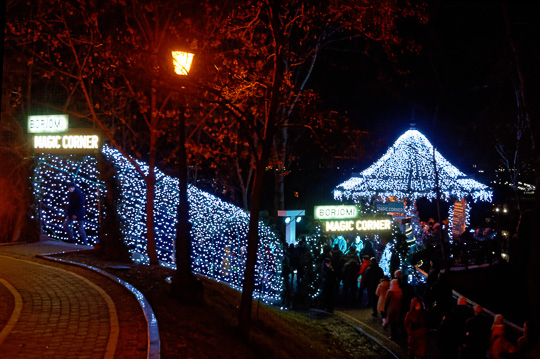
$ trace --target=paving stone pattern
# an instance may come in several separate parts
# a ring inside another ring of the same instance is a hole
[[[87,269],[35,258],[35,254],[42,254],[83,249],[59,242],[39,242],[34,244],[0,245],[0,358],[131,358],[135,359],[148,357],[148,333],[146,320],[138,302],[133,294],[111,279]],[[21,310],[18,316],[16,312],[17,306]],[[10,320],[13,325],[10,329],[8,324]]]
[[[105,300],[96,289],[78,277],[58,269],[22,260],[5,257],[0,257],[0,272],[3,278],[16,288],[22,299],[22,309],[15,325],[0,347],[0,354],[15,358],[60,358],[102,358],[108,343],[110,328],[109,310]]]

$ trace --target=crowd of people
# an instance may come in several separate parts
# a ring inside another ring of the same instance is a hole
[[[435,340],[441,359],[522,358],[538,358],[534,354],[534,343],[528,341],[530,331],[534,329],[529,322],[525,324],[522,336],[518,338],[514,332],[510,331],[501,314],[491,318],[479,304],[471,308],[465,297],[454,298],[451,285],[445,273],[440,271],[434,262],[430,262],[431,268],[427,276],[425,288],[420,289],[411,285],[401,270],[394,271],[390,276],[386,276],[380,267],[373,247],[366,240],[361,252],[352,244],[344,254],[337,243],[331,248],[325,246],[319,258],[312,258],[305,242],[289,247],[287,257],[291,262],[286,279],[286,287],[292,288],[296,279],[296,286],[301,286],[306,273],[304,272],[310,261],[318,261],[319,288],[318,305],[321,309],[332,312],[339,296],[341,304],[358,307],[367,305],[373,317],[380,317],[382,326],[392,340],[407,339],[410,358],[426,358],[428,337]],[[296,269],[296,278],[293,273]]]
[[[467,227],[459,237],[450,238],[447,220],[441,224],[431,221],[425,224],[422,222],[422,229],[417,238],[416,245],[425,248],[433,256],[441,257],[441,242],[450,266],[461,267],[466,267],[474,265],[491,264],[497,263],[501,257],[501,253],[508,250],[507,245],[501,235],[491,227],[480,228],[472,229]]]

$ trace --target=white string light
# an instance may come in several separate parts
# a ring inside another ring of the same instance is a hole
[[[492,201],[492,191],[489,187],[469,178],[446,160],[431,144],[423,134],[416,130],[407,130],[379,160],[361,173],[338,185],[334,191],[334,198],[338,200],[350,199],[357,201],[361,198],[370,198],[375,196],[382,200],[392,197],[399,199],[414,199],[423,197],[430,199],[436,198],[435,187],[435,164],[437,168],[439,186],[442,199],[463,198],[470,196],[476,201]]]
[[[188,195],[190,206],[190,215],[192,243],[192,271],[226,283],[238,290],[242,288],[247,248],[247,237],[249,214],[239,208],[193,186],[189,186]],[[34,184],[34,195],[41,204],[41,215],[42,227],[51,238],[66,239],[65,232],[60,228],[64,217],[61,209],[66,205],[67,195],[66,183],[74,180],[84,193],[87,201],[87,221],[85,226],[90,244],[98,241],[99,216],[98,205],[100,196],[104,194],[105,187],[98,177],[97,160],[93,157],[40,155],[37,159]],[[104,145],[102,152],[117,167],[117,175],[120,185],[120,198],[117,210],[121,220],[121,231],[135,261],[147,262],[146,247],[146,216],[145,209],[146,187],[144,181],[136,171],[133,165],[115,149]],[[168,176],[157,170],[156,174],[157,180],[154,212],[157,254],[162,264],[174,268],[174,240],[176,236],[176,215],[178,199],[178,180]],[[261,222],[259,226],[259,241],[254,297],[266,303],[274,303],[280,300],[283,287],[281,272],[283,249],[275,233]],[[144,173],[148,173],[148,165],[138,162]]]

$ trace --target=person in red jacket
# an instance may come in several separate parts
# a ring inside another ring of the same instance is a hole
[[[422,303],[418,297],[414,297],[411,301],[410,308],[405,317],[404,323],[404,327],[408,335],[408,351],[410,359],[422,359],[426,358],[427,340],[427,313],[423,307]]]
[[[360,277],[360,285],[358,298],[358,302],[361,307],[362,304],[363,294],[366,287],[366,285],[364,277],[365,272],[370,265],[371,263],[370,258],[369,256],[365,256],[362,258],[362,262],[358,274]]]

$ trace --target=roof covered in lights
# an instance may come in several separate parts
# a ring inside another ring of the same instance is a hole
[[[400,136],[381,158],[365,170],[337,186],[334,191],[334,198],[338,200],[369,198],[374,196],[383,200],[393,197],[400,199],[409,198],[414,199],[424,197],[430,199],[436,198],[436,182],[438,181],[441,197],[446,200],[470,197],[475,201],[491,201],[493,193],[490,187],[468,177],[449,162],[436,150],[422,133],[414,129],[410,129]]]

